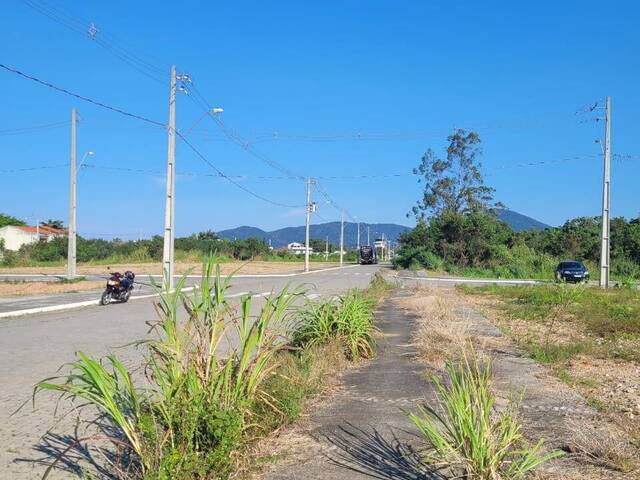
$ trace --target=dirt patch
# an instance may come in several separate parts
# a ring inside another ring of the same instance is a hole
[[[300,262],[277,262],[256,261],[252,262],[236,262],[220,263],[220,269],[223,274],[235,273],[240,274],[296,273],[304,271],[304,264]],[[95,265],[89,264],[78,264],[77,270],[79,275],[98,274],[105,274],[111,271],[121,271],[131,270],[138,274],[148,274],[159,275],[162,271],[162,263],[136,263],[130,264]],[[66,271],[64,266],[47,266],[45,267],[27,267],[5,268],[0,269],[0,275],[4,273],[17,274],[29,274],[40,273],[52,275],[64,275]],[[200,274],[202,269],[202,262],[176,262],[175,267],[176,274]],[[314,270],[339,266],[339,263],[331,262],[312,262],[309,267]]]
[[[54,282],[0,282],[0,298],[25,296],[54,294],[76,292],[98,289],[103,288],[105,282],[101,280],[99,281],[82,281],[70,283]]]

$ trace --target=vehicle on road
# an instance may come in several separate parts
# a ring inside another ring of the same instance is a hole
[[[363,265],[366,264],[377,264],[378,262],[376,249],[374,247],[366,245],[368,246],[361,246],[359,250],[359,264]]]
[[[126,271],[124,275],[118,272],[113,273],[107,281],[106,288],[101,297],[100,302],[101,305],[107,305],[113,301],[117,301],[124,303],[128,301],[130,297],[134,287],[135,274],[131,271]]]
[[[589,280],[589,273],[583,262],[571,260],[572,261],[561,261],[558,265],[555,272],[555,277],[556,281],[563,281],[576,283]]]

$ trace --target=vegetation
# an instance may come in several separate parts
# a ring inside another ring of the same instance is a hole
[[[424,406],[416,413],[409,413],[409,417],[426,440],[430,449],[426,459],[429,464],[443,467],[451,477],[482,480],[519,479],[546,461],[561,456],[561,452],[542,453],[543,440],[532,446],[526,444],[523,439],[522,428],[517,418],[517,403],[512,401],[504,410],[498,412],[495,408],[495,397],[490,386],[491,370],[489,365],[481,366],[474,355],[460,363],[447,363],[446,370],[449,381],[445,384],[439,377],[434,377],[441,409]]]
[[[304,256],[290,253],[286,251],[272,251],[264,241],[254,238],[239,240],[229,240],[219,239],[214,232],[209,231],[198,233],[187,237],[175,238],[176,259],[200,262],[214,254],[217,262],[236,260],[246,261],[253,260],[304,261]],[[105,263],[137,263],[161,261],[163,240],[159,235],[148,239],[133,241],[94,239],[77,238],[77,258],[79,262]],[[0,265],[9,266],[26,266],[54,264],[61,264],[66,261],[67,251],[67,238],[59,237],[48,241],[44,239],[37,243],[25,245],[17,252],[5,251]],[[311,255],[311,261],[324,261],[324,242],[322,251],[319,255]],[[345,261],[355,261],[355,252],[346,252]],[[340,257],[335,254],[330,254],[328,261],[336,261]]]
[[[0,214],[0,228],[10,225],[21,226],[25,225],[27,224],[23,221],[17,218],[7,214],[1,213]]]
[[[252,297],[243,296],[237,311],[225,296],[232,277],[222,278],[212,259],[204,266],[200,285],[189,297],[183,293],[184,277],[172,292],[164,290],[157,305],[159,319],[153,326],[156,338],[139,342],[144,349],[144,366],[134,371],[144,372],[145,379],[139,379],[114,354],[100,360],[79,351],[68,375],[44,380],[38,384],[35,391],[52,390],[71,400],[95,407],[111,424],[109,437],[120,461],[110,465],[116,478],[163,479],[204,479],[227,478],[239,469],[239,458],[245,445],[298,416],[305,398],[316,391],[325,373],[336,366],[325,362],[332,359],[358,358],[373,354],[373,336],[372,311],[375,297],[387,286],[379,278],[369,291],[352,291],[339,300],[335,320],[341,326],[352,325],[322,342],[302,342],[291,350],[286,339],[291,328],[296,328],[292,315],[310,318],[306,311],[292,308],[304,291],[287,287],[267,299],[255,318],[250,316]],[[180,305],[186,312],[186,319],[179,318]],[[305,337],[299,332],[293,331],[293,338]]]
[[[493,189],[484,184],[480,169],[478,144],[480,140],[477,134],[456,130],[448,139],[447,158],[441,160],[430,149],[414,172],[423,175],[425,188],[422,199],[412,210],[418,221],[414,230],[401,234],[394,264],[398,268],[425,269],[479,277],[552,279],[555,268],[561,260],[572,259],[584,261],[594,279],[599,273],[601,218],[597,217],[583,217],[570,220],[560,227],[516,232],[497,218],[495,208],[502,206],[493,202]],[[630,219],[616,218],[611,221],[611,255],[612,275],[625,284],[640,279],[640,218]]]
[[[539,361],[557,366],[580,354],[601,358],[640,361],[640,290],[627,288],[603,290],[594,288],[584,292],[579,288],[560,285],[516,286],[459,287],[465,293],[477,295],[491,295],[502,299],[501,308],[511,317],[531,322],[533,328],[529,329],[526,337],[520,338],[521,344]],[[556,334],[559,321],[569,326],[574,338],[559,338]]]

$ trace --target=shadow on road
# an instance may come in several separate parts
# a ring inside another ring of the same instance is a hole
[[[383,480],[440,480],[445,478],[432,468],[422,463],[420,454],[406,441],[400,439],[394,430],[389,427],[389,432],[386,436],[373,426],[370,431],[347,423],[345,427],[340,426],[337,431],[323,435],[323,440],[338,448],[326,457],[332,464],[356,473],[372,478]],[[415,435],[410,433],[401,431],[406,434]],[[344,478],[351,478],[349,474]]]
[[[121,448],[117,448],[118,435],[112,426],[102,418],[90,423],[96,428],[98,433],[91,435],[79,435],[79,424],[75,428],[73,434],[65,434],[48,431],[33,448],[40,456],[33,458],[15,458],[14,463],[28,463],[42,466],[42,475],[49,469],[63,472],[83,478],[88,473],[97,478],[108,480],[114,480],[122,478],[115,470],[125,473],[135,468],[130,455]]]

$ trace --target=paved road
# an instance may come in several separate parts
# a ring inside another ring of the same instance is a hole
[[[44,469],[33,460],[45,457],[36,447],[42,448],[41,438],[54,424],[53,412],[56,396],[45,394],[38,400],[36,412],[28,405],[11,417],[16,408],[30,398],[34,383],[55,374],[59,367],[74,358],[74,353],[79,350],[98,355],[115,352],[129,363],[140,355],[132,346],[121,347],[146,336],[148,327],[144,322],[155,319],[151,297],[123,304],[115,304],[105,307],[91,306],[78,309],[25,316],[0,320],[0,409],[0,478],[22,479],[40,478]],[[307,284],[310,296],[333,296],[353,287],[365,287],[379,266],[355,266],[346,268],[293,276],[245,277],[235,279],[229,293],[238,296],[246,291],[262,294],[280,289],[287,284],[298,285]],[[57,432],[70,433],[68,420],[55,427]],[[50,478],[68,478],[68,474],[57,474]]]

